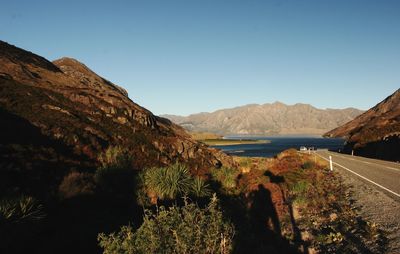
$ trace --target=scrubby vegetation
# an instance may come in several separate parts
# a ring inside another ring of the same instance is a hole
[[[239,173],[238,169],[232,168],[223,167],[219,169],[215,169],[211,170],[212,179],[220,183],[223,189],[227,191],[231,190],[235,188],[237,184],[237,176],[238,176],[240,172]]]
[[[225,167],[212,169],[201,175],[194,175],[189,165],[178,164],[162,167],[151,167],[140,171],[135,169],[135,159],[123,147],[110,147],[98,156],[98,168],[84,172],[73,169],[66,172],[53,187],[51,196],[39,195],[35,198],[24,195],[29,190],[19,191],[7,188],[0,203],[0,235],[4,241],[1,251],[25,253],[28,248],[17,244],[17,236],[22,235],[29,239],[27,243],[50,254],[63,246],[66,253],[76,252],[74,246],[79,246],[79,252],[93,253],[303,253],[316,251],[322,253],[381,253],[385,247],[385,236],[376,226],[357,217],[346,197],[346,188],[336,174],[329,171],[325,163],[312,155],[298,153],[294,150],[285,151],[273,159],[253,158],[234,158],[240,167]],[[18,197],[5,199],[6,195]],[[39,239],[52,239],[45,242]]]
[[[375,224],[370,223],[360,218],[352,208],[350,201],[347,199],[348,195],[346,186],[344,186],[339,176],[335,173],[326,170],[320,170],[327,166],[322,163],[317,164],[311,160],[310,156],[304,156],[310,161],[306,163],[313,166],[304,167],[305,164],[302,165],[303,170],[290,172],[284,174],[289,191],[288,198],[292,205],[292,209],[297,215],[295,219],[299,230],[301,230],[303,235],[307,235],[306,239],[302,239],[305,245],[315,249],[323,253],[383,253],[386,245],[386,239],[384,233],[378,229]]]
[[[146,199],[152,204],[156,204],[158,200],[175,200],[184,196],[199,197],[205,197],[210,196],[211,192],[209,184],[199,177],[193,176],[190,174],[189,170],[185,165],[179,164],[174,164],[174,165],[167,167],[145,169],[144,171],[139,174],[138,178],[140,182],[138,192],[142,193],[140,203],[145,205]]]
[[[24,253],[24,248],[25,244],[31,244],[33,243],[32,239],[38,231],[46,216],[43,205],[34,198],[29,196],[22,195],[22,196],[11,198],[4,198],[0,200],[0,239],[1,244],[0,247],[0,253]]]
[[[99,235],[100,246],[104,249],[104,254],[119,253],[187,253],[219,253],[224,254],[228,253],[232,250],[234,231],[233,225],[225,220],[218,205],[218,201],[215,194],[206,208],[201,208],[197,205],[185,199],[184,205],[181,207],[175,205],[168,208],[162,206],[155,212],[148,210],[145,211],[144,220],[143,224],[135,231],[131,226],[123,226],[120,231],[109,235],[103,234]]]

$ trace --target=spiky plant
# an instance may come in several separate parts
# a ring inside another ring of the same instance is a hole
[[[182,196],[187,194],[190,192],[192,184],[192,179],[189,171],[186,166],[180,164],[176,164],[166,168],[166,178],[162,179],[161,190],[161,196],[171,199],[173,199],[178,196]]]
[[[0,201],[0,221],[7,223],[20,223],[26,221],[34,221],[42,219],[45,217],[45,213],[43,211],[43,206],[37,202],[34,198],[30,197],[22,196],[15,199],[8,200],[4,200]]]
[[[211,190],[209,184],[199,177],[195,177],[192,184],[192,192],[194,196],[199,197],[206,197],[211,195]]]
[[[193,180],[186,166],[178,164],[167,167],[159,168],[150,168],[145,171],[144,175],[145,187],[149,195],[153,196],[154,195],[161,199],[174,199],[179,196],[182,196],[189,193],[191,191],[192,185]]]

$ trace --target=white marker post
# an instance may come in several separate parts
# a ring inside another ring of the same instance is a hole
[[[329,156],[330,166],[330,171],[333,171],[333,167],[332,156]]]

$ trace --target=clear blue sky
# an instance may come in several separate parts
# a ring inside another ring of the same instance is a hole
[[[187,114],[253,103],[267,103],[277,101],[292,104],[299,102],[308,103],[321,108],[336,108],[355,107],[363,109],[370,108],[400,87],[400,1],[394,0],[270,0],[225,0],[188,0],[176,1],[172,0],[112,1],[2,0],[0,14],[0,39],[53,60],[65,56],[76,58],[104,77],[126,88],[131,99],[157,114]]]

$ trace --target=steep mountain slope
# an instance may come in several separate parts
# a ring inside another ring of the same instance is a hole
[[[101,253],[96,239],[99,232],[109,232],[117,230],[124,224],[131,224],[131,217],[137,222],[143,215],[143,206],[139,205],[140,181],[137,177],[140,169],[180,162],[187,164],[192,173],[202,175],[209,172],[209,167],[236,166],[231,157],[194,140],[179,126],[166,119],[155,116],[129,99],[125,90],[97,75],[87,67],[74,59],[64,58],[51,62],[39,56],[0,41],[0,209],[0,236],[1,240],[0,253]],[[101,168],[99,156],[110,147],[120,147],[109,151],[118,151],[123,150],[131,155],[133,160],[120,156],[118,161],[123,161],[123,169],[109,162],[108,167]],[[24,239],[24,244],[20,244],[20,239]]]
[[[318,109],[307,104],[286,105],[279,102],[274,103],[261,105],[255,104],[235,108],[219,110],[212,113],[206,113],[194,114],[187,117],[165,115],[165,117],[189,130],[201,132],[211,132],[225,135],[229,134],[250,135],[256,135],[303,134],[320,135],[331,129],[351,120],[363,112],[353,108],[349,108],[341,110],[335,109],[325,109],[327,110]]]
[[[346,152],[354,150],[356,154],[385,159],[396,160],[400,160],[400,89],[394,92],[394,93],[378,104],[353,120],[337,128],[326,133],[324,136],[329,137],[343,137],[347,138]]]
[[[60,168],[81,167],[94,168],[97,164],[97,155],[110,146],[124,146],[135,157],[134,166],[138,169],[153,166],[170,164],[178,161],[190,164],[193,171],[232,163],[231,158],[217,151],[195,141],[180,127],[165,119],[155,116],[129,99],[125,90],[97,75],[84,65],[74,59],[64,58],[57,60],[52,63],[39,56],[0,41],[0,111],[1,117],[0,168],[45,168],[56,163]]]

